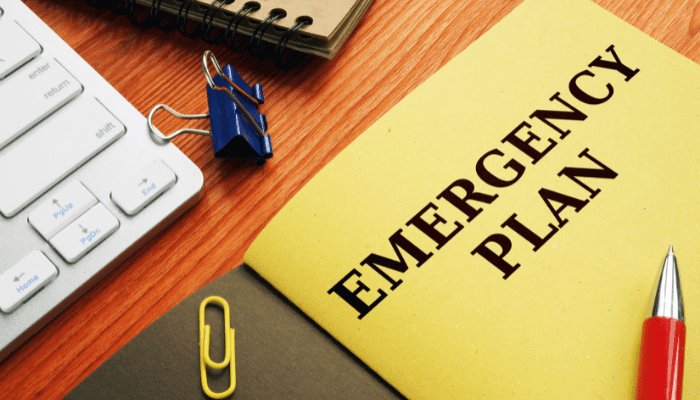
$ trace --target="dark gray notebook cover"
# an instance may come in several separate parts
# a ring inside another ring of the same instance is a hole
[[[213,295],[221,296],[229,303],[231,310],[231,326],[235,331],[235,339],[237,387],[229,399],[398,399],[402,397],[264,281],[246,265],[242,265],[217,279],[190,296],[157,320],[121,349],[90,375],[64,398],[73,400],[86,399],[208,399],[201,387],[199,364],[199,305],[206,298]],[[223,312],[218,306],[208,306],[205,321],[212,327],[211,356],[214,361],[222,361],[224,352],[223,325]],[[210,388],[218,393],[229,387],[229,373],[227,369],[217,374],[210,371],[208,375]]]

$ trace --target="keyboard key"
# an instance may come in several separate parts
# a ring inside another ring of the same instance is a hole
[[[0,151],[0,213],[7,217],[11,217],[59,181],[116,140],[126,132],[124,126],[94,98],[83,95],[38,125],[29,133],[11,146]]]
[[[151,202],[157,197],[172,187],[176,181],[176,176],[161,160],[154,160],[137,172],[123,181],[112,191],[111,196],[112,200],[128,215],[135,215]]]
[[[58,273],[57,269],[46,257],[42,252],[35,250],[21,260],[0,276],[0,310],[6,313],[12,312],[40,289],[57,277]]]
[[[97,203],[97,199],[78,181],[74,181],[59,192],[53,195],[30,214],[28,218],[29,223],[47,240],[48,240],[70,223],[76,219]]]
[[[0,80],[0,119],[2,126],[0,130],[0,150],[21,134],[80,94],[82,90],[82,85],[54,59],[40,56],[4,79]]]
[[[41,52],[41,48],[37,42],[30,36],[13,20],[9,18],[0,19],[0,38],[5,38],[4,40],[0,40],[0,79],[5,77],[20,66],[36,56]],[[7,40],[6,38],[11,38],[11,40]]]
[[[48,241],[68,263],[73,263],[77,261],[119,228],[119,221],[105,208],[103,204],[98,204],[91,209]]]

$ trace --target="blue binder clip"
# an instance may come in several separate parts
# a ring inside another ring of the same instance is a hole
[[[227,159],[251,159],[259,166],[273,156],[270,137],[267,133],[267,121],[266,116],[258,111],[258,105],[265,103],[262,88],[258,83],[251,88],[231,66],[227,65],[222,69],[211,51],[204,51],[202,63],[207,82],[207,93],[209,109],[209,114],[185,115],[179,113],[164,104],[160,104],[153,108],[148,117],[148,124],[154,135],[164,140],[170,140],[181,133],[192,133],[212,136],[212,141],[215,157]],[[168,136],[163,135],[152,123],[152,117],[160,107],[179,118],[187,119],[210,118],[211,131],[207,131],[191,129],[181,129]],[[212,78],[207,65],[210,58],[218,74]]]

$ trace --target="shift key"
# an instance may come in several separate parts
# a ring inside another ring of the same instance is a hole
[[[80,94],[83,86],[53,58],[42,56],[22,67],[11,75],[0,81],[0,150],[30,128]]]
[[[87,96],[81,96],[66,105],[63,109],[40,123],[29,133],[19,138],[11,145],[0,151],[0,214],[11,218],[27,205],[112,143],[125,134],[125,127],[106,109],[94,98]]]

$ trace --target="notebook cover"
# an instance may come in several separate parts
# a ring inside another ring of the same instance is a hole
[[[312,23],[301,27],[297,33],[288,38],[287,47],[307,53],[331,59],[351,33],[373,0],[270,0],[256,3],[261,7],[257,10],[248,12],[245,19],[231,22],[238,12],[246,8],[249,2],[243,3],[235,2],[223,5],[212,21],[212,25],[248,36],[257,31],[256,38],[276,45],[287,31],[302,19],[310,18]],[[181,14],[183,18],[186,13],[189,20],[201,21],[210,6],[218,7],[219,2],[213,3],[208,0],[197,0],[192,4],[174,0],[164,0],[157,7],[175,15]],[[258,31],[259,24],[277,10],[282,10],[286,13],[283,18],[277,18],[264,32]],[[143,6],[152,7],[152,0],[136,0]],[[244,40],[236,38],[240,45],[244,44]],[[207,17],[207,24],[212,17],[210,13]],[[189,11],[185,11],[189,5]]]
[[[235,349],[237,385],[230,399],[401,399],[398,394],[316,326],[244,264],[227,273],[196,292],[162,316],[99,367],[64,398],[69,400],[90,399],[208,399],[202,391],[199,367],[199,306],[205,298],[215,295],[223,297],[230,305],[232,327],[235,331]],[[211,356],[214,361],[223,360],[223,313],[215,306],[207,307],[206,323],[212,326]],[[221,392],[229,387],[228,369],[221,374],[209,373],[209,385],[214,392]]]
[[[288,29],[294,25],[298,17],[309,17],[313,19],[313,23],[303,29],[304,33],[329,40],[334,34],[337,29],[354,8],[370,2],[365,0],[268,0],[259,2],[261,8],[247,15],[252,19],[262,22],[274,9],[280,9],[286,12],[286,17],[276,20],[274,24]],[[233,13],[237,12],[243,5],[234,3],[221,7]],[[197,2],[208,7],[212,1],[202,0],[197,0]]]
[[[700,392],[700,319],[692,317],[700,307],[700,245],[700,185],[700,68],[588,0],[528,0],[384,115],[311,180],[268,224],[245,255],[244,261],[406,397],[413,399],[522,399],[545,398],[580,399],[630,399],[634,394],[641,330],[663,259],[672,243],[679,262],[687,319],[685,392],[692,397]]]

